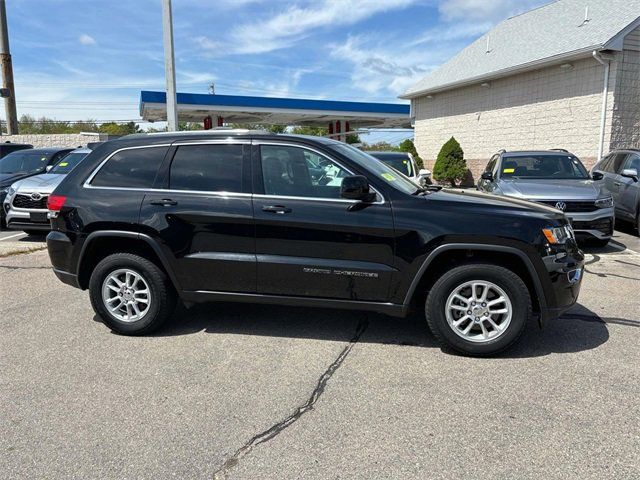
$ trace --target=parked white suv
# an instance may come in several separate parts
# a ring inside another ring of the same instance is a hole
[[[417,165],[412,155],[406,152],[388,151],[367,151],[366,153],[374,157],[413,180],[417,183],[424,186],[431,175],[431,171],[424,169],[418,169]]]

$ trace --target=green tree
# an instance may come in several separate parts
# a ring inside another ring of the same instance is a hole
[[[424,168],[424,164],[423,161],[419,155],[413,141],[410,139],[406,139],[399,144],[399,151],[410,153],[417,165],[418,169]]]
[[[319,136],[324,136],[328,135],[328,128],[324,127],[304,126],[294,126],[291,131],[292,134],[302,135]]]
[[[104,133],[115,136],[132,134],[141,132],[141,130],[135,122],[131,121],[123,124],[119,124],[114,122],[110,122],[104,123],[99,127],[99,132]]]
[[[436,180],[441,181],[449,181],[454,188],[457,182],[463,180],[467,174],[468,169],[464,157],[464,153],[460,145],[453,136],[443,146],[438,154],[436,162],[434,166],[433,175]]]
[[[398,147],[384,141],[381,141],[373,144],[369,144],[365,143],[362,147],[362,150],[369,151],[398,151],[399,149]]]

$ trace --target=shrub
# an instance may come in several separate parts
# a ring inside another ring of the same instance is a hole
[[[406,152],[411,154],[415,161],[417,165],[418,169],[424,168],[423,161],[419,155],[413,141],[411,139],[407,139],[399,144],[400,151]]]
[[[459,143],[452,136],[443,146],[438,155],[433,172],[433,176],[436,180],[450,182],[452,186],[456,186],[457,182],[462,180],[466,177],[468,169],[464,157],[464,153]]]

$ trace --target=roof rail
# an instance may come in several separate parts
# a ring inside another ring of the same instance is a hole
[[[552,148],[549,150],[554,151],[559,151],[563,152],[568,153],[570,152],[566,149],[562,148]]]
[[[220,135],[259,134],[267,135],[271,133],[265,130],[237,129],[226,127],[219,127],[207,130],[191,130],[181,131],[140,133],[128,135],[126,137],[152,136],[178,136],[201,135]]]

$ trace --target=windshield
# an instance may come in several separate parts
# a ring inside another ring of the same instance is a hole
[[[378,159],[387,165],[409,177],[411,177],[415,175],[410,159],[407,154],[379,154],[371,153],[370,155]]]
[[[331,144],[330,148],[339,153],[345,156],[376,176],[394,188],[408,194],[414,194],[422,190],[422,188],[404,175],[372,156],[348,144]]]
[[[54,174],[67,174],[80,163],[81,160],[87,156],[88,152],[71,152],[60,160],[50,171],[49,173]]]
[[[553,155],[546,154],[542,155],[533,155],[507,156],[503,157],[502,165],[500,174],[502,178],[507,179],[511,178],[524,179],[589,179],[588,173],[580,161],[575,156],[563,154]]]
[[[0,174],[33,173],[44,171],[48,163],[49,159],[47,155],[40,152],[28,151],[17,151],[9,154],[1,159],[0,160]]]

